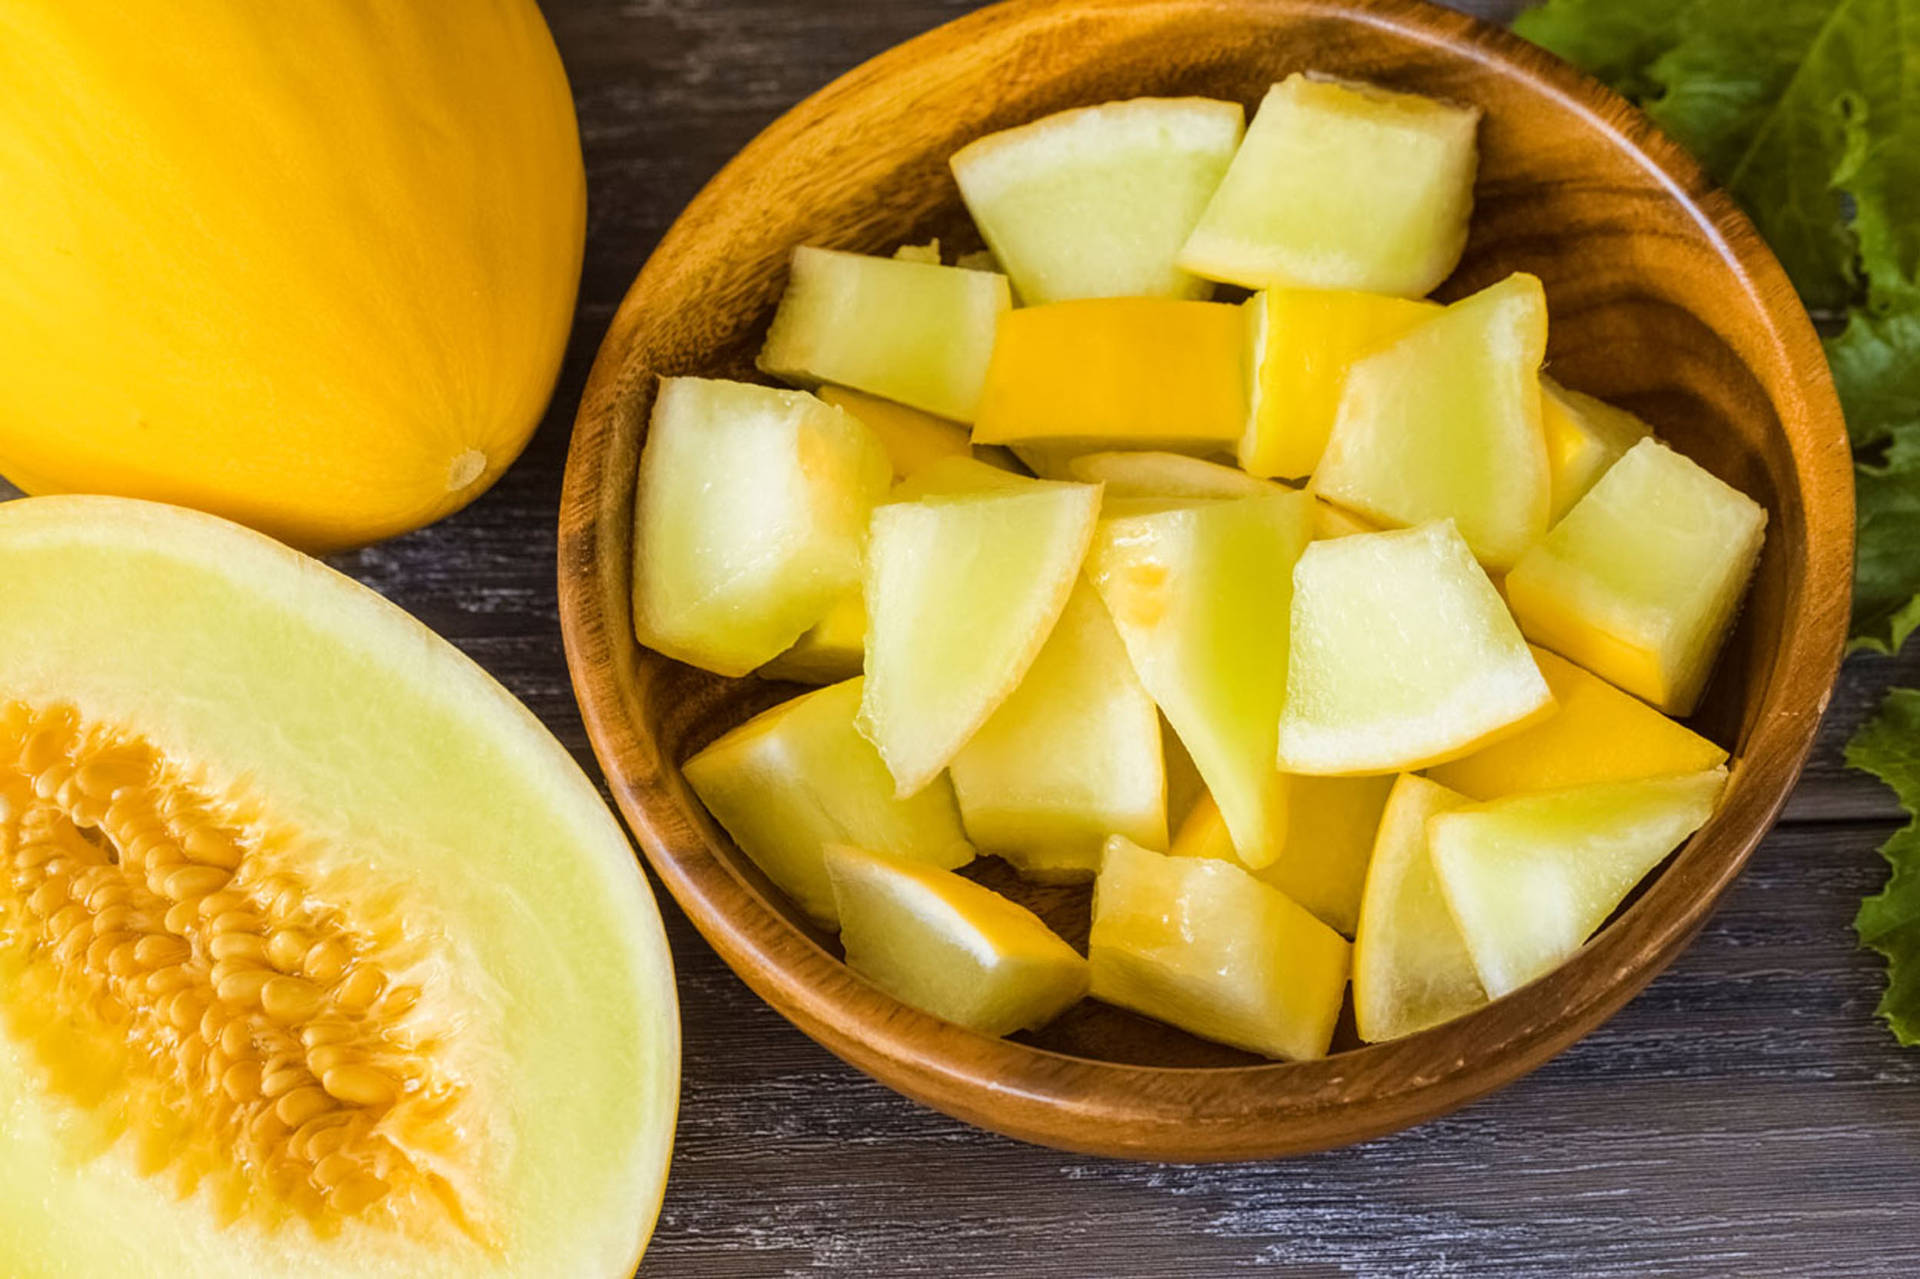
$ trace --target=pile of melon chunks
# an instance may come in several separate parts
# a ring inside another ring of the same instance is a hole
[[[1763,508],[1655,438],[1640,418],[1543,378],[1548,316],[1540,281],[1520,273],[1446,306],[1424,299],[1459,262],[1471,214],[1479,110],[1301,74],[1273,86],[1248,127],[1236,102],[1148,98],[1075,109],[979,139],[952,157],[953,176],[990,252],[943,265],[937,244],[877,257],[801,246],[758,364],[803,391],[685,377],[662,380],[640,464],[633,616],[644,644],[712,672],[824,684],[735,728],[685,762],[686,780],[743,851],[818,926],[840,932],[849,965],[901,1001],[991,1036],[1040,1027],[1086,995],[1262,1055],[1302,1060],[1327,1054],[1350,981],[1359,1038],[1384,1041],[1457,1017],[1550,971],[1579,949],[1647,873],[1707,820],[1725,784],[1727,752],[1684,726],[1739,606],[1764,536]],[[983,852],[1037,881],[1093,881],[1092,923],[1084,957],[1026,908],[955,872]],[[1244,300],[1212,300],[1217,282],[1255,291]]]

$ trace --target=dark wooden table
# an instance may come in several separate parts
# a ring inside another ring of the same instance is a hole
[[[1842,767],[1841,745],[1890,682],[1920,683],[1920,651],[1903,660],[1853,658],[1786,820],[1766,841],[1697,944],[1610,1024],[1528,1079],[1452,1117],[1360,1147],[1270,1165],[1170,1167],[1110,1162],[1022,1146],[923,1110],[844,1066],[768,1010],[724,967],[662,893],[678,970],[685,1028],[684,1091],[672,1181],[643,1274],[651,1279],[793,1275],[1157,1279],[1262,1269],[1325,1275],[1891,1275],[1920,1269],[1920,1053],[1902,1052],[1871,1016],[1881,983],[1878,960],[1857,950],[1848,924],[1858,900],[1884,877],[1875,849],[1900,818],[1887,793]],[[577,325],[559,394],[526,456],[483,501],[443,524],[336,561],[463,647],[513,690],[594,770],[567,680],[555,610],[554,520],[571,418],[593,353],[622,293],[676,212],[736,149],[793,102],[859,61],[973,6],[961,0],[545,0],[578,100],[592,193],[587,261]],[[1459,6],[1503,18],[1513,0],[1478,0]]]

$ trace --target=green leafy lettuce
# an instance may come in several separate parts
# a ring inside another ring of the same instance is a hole
[[[1897,648],[1920,622],[1920,66],[1920,0],[1552,0],[1520,17],[1516,30],[1591,71],[1640,103],[1668,132],[1689,148],[1748,211],[1815,314],[1845,324],[1827,346],[1858,462],[1859,548],[1853,625],[1856,643],[1885,651]]]
[[[1888,961],[1889,983],[1877,1010],[1903,1045],[1920,1044],[1920,818],[1913,819],[1880,849],[1892,868],[1888,883],[1880,893],[1864,900],[1854,922],[1862,944],[1880,952]],[[1920,690],[1896,689],[1890,692],[1875,718],[1862,727],[1847,747],[1847,763],[1875,775],[1891,787],[1911,815],[1920,810]]]

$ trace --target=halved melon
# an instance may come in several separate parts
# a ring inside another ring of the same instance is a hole
[[[677,1098],[678,1036],[672,971],[658,916],[629,844],[585,776],[535,719],[472,663],[387,602],[313,561],[215,518],[125,499],[43,498],[0,505],[0,862],[0,1269],[11,1275],[631,1275],[661,1200]]]

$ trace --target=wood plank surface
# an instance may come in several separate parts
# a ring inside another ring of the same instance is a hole
[[[1171,1167],[1099,1161],[1022,1146],[927,1112],[843,1066],[764,1007],[726,970],[663,895],[685,1013],[685,1083],[675,1164],[662,1220],[642,1272],[648,1278],[790,1276],[1106,1279],[1208,1277],[1257,1270],[1308,1275],[1889,1275],[1909,1272],[1920,1205],[1920,1053],[1901,1052],[1871,1017],[1881,984],[1878,961],[1855,950],[1849,922],[1859,899],[1883,878],[1875,849],[1900,816],[1886,792],[1842,766],[1842,744],[1890,683],[1920,683],[1920,650],[1903,659],[1852,658],[1786,822],[1770,836],[1697,943],[1618,1018],[1531,1077],[1455,1116],[1347,1151],[1264,1165]],[[594,349],[625,287],[679,208],[738,147],[793,102],[859,61],[972,6],[915,0],[543,0],[574,83],[590,178],[589,245],[579,316],[562,385],[525,458],[477,505],[436,527],[335,561],[459,644],[529,704],[591,771],[593,766],[568,685],[555,611],[554,518],[570,421]],[[1500,18],[1520,7],[1508,0],[1479,0],[1457,6]]]

